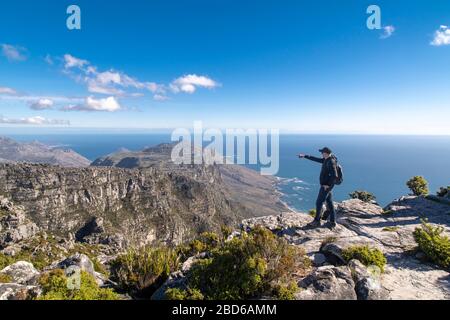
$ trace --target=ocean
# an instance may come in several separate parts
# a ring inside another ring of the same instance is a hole
[[[423,175],[430,183],[430,191],[434,193],[442,186],[450,185],[450,136],[382,136],[342,135],[280,135],[280,164],[278,189],[282,192],[284,201],[292,208],[301,211],[306,211],[314,207],[315,199],[319,186],[318,179],[320,164],[298,158],[296,154],[303,153],[320,156],[318,149],[327,145],[333,150],[344,169],[344,183],[336,188],[334,192],[336,202],[348,199],[348,194],[355,190],[366,190],[373,193],[381,205],[386,205],[393,200],[409,192],[405,182],[414,175]],[[135,151],[164,142],[170,142],[170,134],[120,134],[3,134],[19,141],[39,141],[50,145],[71,148],[92,161],[99,157],[124,148]]]

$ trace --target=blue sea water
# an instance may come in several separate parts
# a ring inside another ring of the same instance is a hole
[[[375,194],[379,203],[385,205],[397,197],[409,193],[405,183],[411,176],[422,175],[430,182],[430,191],[435,192],[442,186],[450,185],[450,136],[369,136],[347,135],[281,135],[280,140],[280,169],[278,175],[280,181],[278,188],[284,195],[285,202],[294,209],[305,211],[314,207],[315,198],[319,187],[318,178],[320,170],[320,164],[305,160],[300,160],[297,156],[298,152],[319,156],[318,149],[324,146],[330,147],[335,153],[344,169],[345,180],[343,185],[336,187],[335,192],[335,200],[341,201],[348,198],[348,194],[355,190],[366,190]],[[91,160],[123,148],[135,151],[164,142],[171,142],[169,133],[155,134],[117,134],[5,134],[18,141],[38,141],[55,146],[69,147]]]

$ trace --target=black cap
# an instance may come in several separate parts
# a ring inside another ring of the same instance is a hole
[[[326,147],[323,148],[319,150],[320,153],[324,153],[331,154],[332,152],[332,150],[330,148]]]

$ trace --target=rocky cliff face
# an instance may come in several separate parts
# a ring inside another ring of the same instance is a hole
[[[180,168],[176,171],[169,171],[158,168],[126,169],[101,167],[77,168],[65,168],[46,165],[14,164],[0,164],[0,194],[13,202],[21,205],[28,217],[42,229],[58,235],[67,235],[72,232],[78,238],[101,242],[111,241],[137,244],[150,243],[155,241],[179,243],[202,231],[216,229],[223,224],[232,225],[238,223],[243,218],[257,215],[245,204],[229,197],[228,188],[223,182],[222,176],[215,166],[200,166]],[[101,231],[93,238],[89,225],[101,221]],[[266,207],[265,211],[278,212]]]
[[[90,161],[72,150],[69,149],[53,148],[38,142],[24,143],[20,143],[8,138],[0,137],[0,163],[12,163],[19,162],[38,163],[42,163],[65,166],[66,167],[84,167],[89,166]]]

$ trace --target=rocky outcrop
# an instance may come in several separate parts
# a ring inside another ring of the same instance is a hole
[[[25,143],[21,143],[5,137],[0,137],[0,163],[15,163],[19,162],[38,163],[42,163],[56,165],[60,165],[66,167],[84,167],[89,166],[90,161],[72,150],[53,147],[37,142]]]
[[[0,195],[0,249],[23,240],[31,238],[39,232],[39,229],[36,224],[30,221],[26,216],[23,207],[16,206],[10,201]]]
[[[80,168],[65,168],[46,165],[16,164],[0,164],[0,194],[21,205],[27,217],[44,231],[63,236],[74,233],[78,239],[88,242],[115,243],[121,247],[124,240],[127,244],[138,244],[151,243],[155,241],[179,243],[188,239],[198,233],[208,230],[216,230],[222,225],[233,225],[245,218],[270,212],[277,213],[283,207],[273,203],[262,210],[254,210],[253,204],[247,204],[236,197],[232,197],[222,179],[222,175],[215,166],[186,166],[183,170],[169,171],[158,168],[129,169],[98,167]],[[263,194],[270,192],[265,189],[254,187]]]
[[[1,284],[0,282],[0,300],[29,300],[37,297],[41,294],[42,290],[37,286],[31,286],[23,285],[15,283],[11,283]]]
[[[315,271],[305,278],[299,280],[299,285],[303,290],[297,294],[298,299],[351,299],[373,300],[384,299],[405,299],[409,300],[420,299],[441,300],[450,299],[450,273],[427,261],[420,260],[418,255],[412,253],[416,246],[412,233],[421,223],[421,219],[426,217],[430,223],[441,226],[450,234],[450,206],[421,197],[402,197],[383,209],[375,204],[365,203],[359,200],[348,200],[337,204],[338,220],[339,226],[333,231],[324,226],[317,228],[311,228],[307,225],[314,219],[305,214],[289,212],[276,216],[254,218],[243,221],[242,228],[247,230],[259,225],[265,226],[292,244],[302,246],[307,252],[316,267]],[[354,245],[367,245],[381,250],[388,260],[383,274],[376,268],[368,268],[354,259],[348,264],[342,256],[342,250]]]
[[[0,275],[3,275],[8,277],[12,283],[15,283],[23,285],[35,285],[40,274],[34,267],[30,262],[23,261],[19,261],[7,267],[0,271]]]

